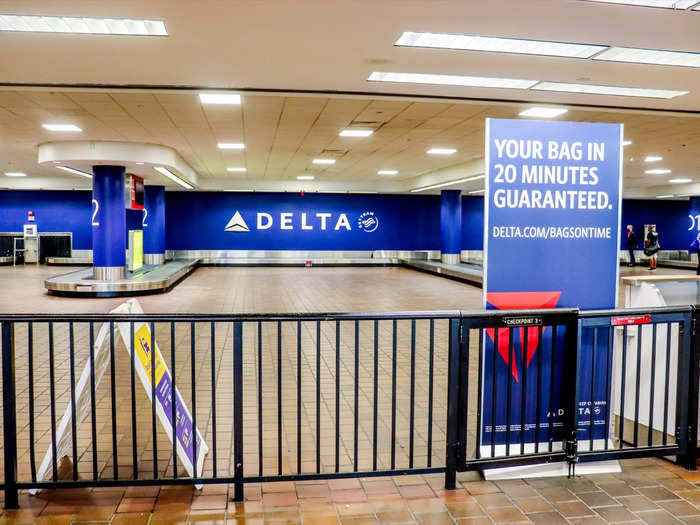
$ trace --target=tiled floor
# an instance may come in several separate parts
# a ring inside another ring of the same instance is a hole
[[[0,521],[63,523],[71,520],[122,523],[175,523],[262,522],[357,523],[365,522],[474,523],[613,523],[641,519],[651,523],[674,523],[672,516],[692,516],[700,499],[700,490],[692,484],[696,477],[660,460],[636,460],[625,463],[624,473],[567,481],[560,478],[524,482],[482,483],[472,474],[463,477],[460,491],[444,493],[442,476],[272,484],[246,486],[246,505],[233,505],[226,487],[205,487],[201,494],[183,488],[51,491],[36,497],[22,495],[22,511],[1,516]],[[200,268],[168,294],[139,297],[145,312],[299,312],[376,310],[475,309],[481,306],[481,289],[409,270],[397,268]],[[264,473],[275,473],[278,467],[277,402],[282,404],[282,471],[297,472],[297,375],[301,369],[302,471],[311,473],[316,467],[313,447],[317,409],[321,417],[321,471],[334,469],[335,405],[335,328],[332,323],[321,327],[320,404],[315,403],[316,351],[316,325],[302,324],[302,361],[298,360],[295,324],[283,328],[281,395],[278,399],[276,326],[263,327],[262,360],[257,356],[255,324],[244,329],[244,383],[245,473],[258,473],[257,365],[262,362],[263,436]],[[212,426],[211,378],[217,386],[217,466],[226,475],[231,463],[231,327],[217,325],[215,344],[210,343],[210,325],[196,325],[195,356],[198,424],[211,446]],[[124,299],[65,299],[44,295],[42,279],[64,268],[0,268],[0,312],[108,312]],[[340,469],[352,469],[354,358],[354,328],[351,323],[341,329],[340,381]],[[360,325],[360,368],[358,377],[360,447],[358,453],[361,470],[371,464],[373,325]],[[34,351],[36,455],[39,462],[50,443],[49,389],[46,327],[35,326]],[[117,405],[116,432],[120,477],[132,471],[128,354],[117,344],[115,384]],[[398,324],[397,463],[403,466],[408,460],[410,321]],[[379,466],[388,462],[391,365],[391,323],[383,321],[379,328]],[[415,386],[418,401],[414,416],[418,423],[414,446],[417,466],[425,464],[428,378],[427,322],[418,322]],[[433,465],[444,462],[444,418],[446,330],[443,322],[435,322]],[[17,335],[20,476],[29,476],[28,385],[26,326]],[[112,476],[112,429],[108,372],[96,394],[96,416],[98,475]],[[70,400],[67,325],[55,326],[56,413],[59,419]],[[153,472],[150,404],[140,387],[136,398],[139,472]],[[176,327],[176,370],[184,400],[190,400],[191,344],[189,325]],[[78,470],[82,478],[92,476],[90,417],[78,431]],[[75,350],[76,376],[88,359],[88,334],[86,325],[76,325]],[[158,430],[159,472],[166,473],[173,467],[166,434]],[[157,340],[171,368],[169,326],[157,325]],[[204,472],[211,473],[213,457],[210,452]]]
[[[700,524],[700,474],[683,470],[668,462],[657,459],[638,459],[622,461],[623,473],[560,478],[498,481],[483,481],[478,473],[459,474],[457,490],[444,491],[442,475],[352,479],[290,483],[286,482],[246,485],[244,503],[232,502],[233,486],[206,486],[201,492],[188,487],[53,490],[34,496],[21,494],[21,510],[0,513],[0,524],[65,524],[74,523],[151,524],[213,524],[260,525],[264,524],[347,525],[381,524],[458,525],[513,524],[521,523],[590,525],[622,523],[653,524]]]

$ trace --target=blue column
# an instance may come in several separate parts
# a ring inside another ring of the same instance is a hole
[[[143,230],[144,234],[144,264],[163,264],[165,260],[165,190],[164,186],[145,186]]]
[[[125,179],[125,167],[102,165],[93,167],[92,235],[93,257],[93,273],[95,279],[106,280],[115,280],[125,278],[126,226]]]
[[[441,259],[443,263],[450,264],[458,264],[460,261],[462,226],[461,197],[461,190],[443,190],[441,193],[441,219],[440,223],[441,233]]]

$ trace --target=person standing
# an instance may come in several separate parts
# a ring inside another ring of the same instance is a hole
[[[626,246],[629,253],[629,262],[628,266],[631,267],[635,266],[636,261],[635,260],[634,250],[637,248],[638,240],[636,236],[632,225],[627,225],[627,242]]]
[[[649,271],[655,271],[657,268],[657,254],[660,249],[659,238],[658,232],[655,231],[654,225],[649,225],[645,243],[645,248],[644,252],[649,258],[649,265],[650,263]]]

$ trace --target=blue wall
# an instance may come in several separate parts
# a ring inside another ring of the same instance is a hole
[[[626,250],[626,239],[624,233],[628,224],[632,224],[639,240],[639,248],[643,249],[643,240],[646,234],[641,233],[645,224],[656,224],[656,228],[659,235],[659,242],[662,250],[687,250],[689,245],[688,235],[689,217],[689,201],[670,201],[654,199],[655,200],[624,200],[622,209],[621,236],[621,248]]]
[[[166,249],[299,249],[322,250],[421,249],[440,250],[440,197],[436,195],[381,195],[291,194],[257,193],[253,194],[194,192],[166,192]],[[0,190],[0,232],[21,231],[29,210],[34,212],[39,231],[50,232],[73,232],[73,249],[91,249],[91,191],[56,191]],[[684,250],[688,248],[689,201],[641,200],[624,199],[622,210],[622,228],[633,223],[641,241],[641,230],[644,223],[656,223],[663,250]],[[483,197],[463,196],[462,201],[462,250],[481,250],[483,245]],[[375,211],[379,224],[376,231],[369,233],[357,229],[358,216],[365,211]],[[252,231],[248,233],[225,232],[224,228],[237,209]],[[270,212],[274,219],[273,229],[255,232],[256,211]],[[140,229],[142,212],[127,210],[127,229]],[[292,212],[293,231],[279,230],[280,211]],[[339,212],[347,213],[352,231],[333,230]],[[317,211],[333,213],[325,232],[318,231],[319,222],[314,215]],[[310,232],[301,230],[300,212],[307,212],[308,222],[316,228]],[[623,235],[621,249],[626,244]]]
[[[36,218],[36,223],[40,232],[73,232],[73,249],[91,249],[92,243],[91,219],[92,207],[91,203],[92,197],[91,191],[43,191],[15,190],[11,191],[3,190],[0,194],[0,232],[21,232],[27,221],[27,214],[29,210],[33,211]]]
[[[166,247],[171,250],[218,249],[228,250],[245,249],[280,250],[329,250],[424,249],[438,250],[440,243],[439,215],[440,197],[431,195],[400,195],[324,194],[270,193],[166,192]],[[225,231],[225,227],[238,210],[250,231],[246,232]],[[268,212],[274,220],[272,228],[262,230],[256,228],[257,212]],[[358,223],[362,213],[373,212],[377,226],[360,227]],[[281,230],[280,215],[291,212],[291,230]],[[340,213],[345,213],[351,229],[335,229]],[[316,213],[330,213],[325,231],[322,228]],[[307,223],[313,230],[302,230],[301,213],[306,213]]]
[[[484,208],[484,201],[483,197],[462,196],[462,250],[480,250],[483,248]]]

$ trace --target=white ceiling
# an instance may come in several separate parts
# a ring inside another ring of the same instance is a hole
[[[199,175],[199,189],[315,189],[380,191],[405,191],[443,180],[455,180],[481,171],[472,169],[484,155],[484,118],[517,118],[524,104],[482,104],[470,102],[434,102],[364,98],[292,97],[244,94],[241,106],[202,105],[196,93],[154,93],[123,91],[0,91],[0,171],[24,171],[28,178],[0,177],[1,187],[89,187],[89,180],[37,163],[37,148],[40,143],[58,140],[125,141],[162,144],[174,148]],[[571,109],[563,118],[576,121],[619,122],[625,124],[626,137],[634,142],[625,149],[625,186],[627,195],[665,184],[670,177],[700,178],[700,118],[635,112]],[[338,131],[359,120],[377,131],[368,138],[339,138]],[[40,127],[43,122],[72,122],[84,130],[79,133],[50,132]],[[128,164],[129,171],[146,176],[149,183],[169,183],[149,166]],[[426,155],[430,147],[451,147],[458,150],[453,156]],[[245,150],[219,150],[217,142],[244,142]],[[673,170],[672,176],[644,175],[644,169],[664,167]],[[317,157],[336,158],[336,163],[328,167],[311,164]],[[663,155],[664,161],[647,165],[642,161],[646,155]],[[376,175],[379,169],[396,169],[400,174],[390,177]],[[470,190],[482,187],[482,180],[456,187]],[[314,182],[296,181],[298,174],[314,174]],[[227,167],[247,167],[246,173],[229,173]],[[72,167],[90,171],[89,164],[71,163]]]
[[[0,1],[0,13],[164,19],[169,37],[101,36],[0,32],[0,144],[0,171],[25,171],[31,176],[21,180],[0,176],[1,187],[87,187],[90,181],[36,165],[38,143],[65,139],[152,142],[175,148],[200,175],[200,188],[298,189],[297,174],[312,173],[317,177],[307,188],[400,191],[420,186],[437,170],[456,173],[461,165],[482,157],[484,117],[515,117],[526,105],[521,101],[569,104],[568,120],[623,122],[634,144],[626,149],[626,194],[641,195],[680,191],[666,184],[666,176],[645,176],[640,158],[647,154],[661,154],[673,175],[700,179],[700,69],[489,53],[394,47],[393,42],[405,30],[484,35],[691,51],[700,52],[700,13],[569,0],[356,0],[352,2],[305,1],[121,1]],[[375,70],[537,79],[692,91],[687,95],[668,100],[494,89],[366,82],[368,75]],[[192,88],[226,88],[243,92],[241,107],[202,106]],[[353,121],[374,121],[378,131],[368,139],[342,139],[336,133]],[[309,163],[325,149],[347,150],[332,167],[318,171]],[[40,128],[47,120],[75,122],[84,130],[76,135],[52,133]],[[424,151],[431,146],[454,146],[459,152],[451,157],[428,157]],[[219,141],[246,142],[244,152],[217,150]],[[378,169],[398,169],[401,173],[392,179],[375,175]],[[247,166],[245,175],[226,173],[226,166]],[[522,102],[505,104],[464,99],[481,99]],[[481,185],[477,181],[460,187],[468,191]],[[78,90],[79,85],[103,86],[92,90]],[[675,113],[642,112],[644,108]],[[183,89],[152,89],[172,85]],[[600,107],[631,108],[632,112]],[[341,98],[330,92],[352,93]]]
[[[101,36],[5,32],[0,35],[0,81],[4,83],[77,84],[175,86],[393,93],[543,101],[691,110],[700,110],[699,70],[695,69],[494,53],[402,48],[392,45],[403,31],[424,31],[574,42],[700,52],[700,11],[679,11],[570,0],[357,0],[344,2],[323,0],[285,1],[245,0],[232,1],[202,0],[194,2],[163,0],[106,2],[91,0],[34,0],[0,0],[0,13],[164,19],[169,37]],[[472,75],[574,82],[582,78],[591,83],[641,87],[690,90],[690,94],[669,101],[525,91],[371,83],[365,80],[374,70]]]

